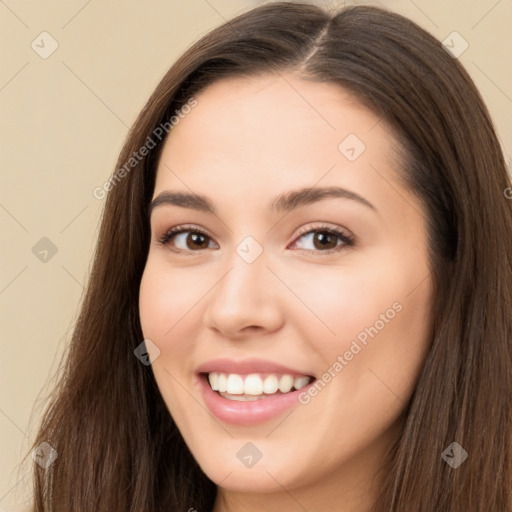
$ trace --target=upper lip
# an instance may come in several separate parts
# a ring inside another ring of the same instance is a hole
[[[240,360],[235,360],[224,358],[218,358],[206,362],[200,365],[197,369],[197,373],[219,372],[237,374],[264,373],[285,374],[296,375],[313,376],[311,373],[279,364],[273,362],[255,358],[251,358]]]

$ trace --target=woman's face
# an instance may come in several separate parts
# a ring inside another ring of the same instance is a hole
[[[219,81],[198,94],[196,107],[185,110],[166,141],[158,167],[151,214],[151,245],[140,288],[140,314],[143,333],[153,358],[152,371],[167,407],[200,467],[225,492],[282,493],[285,487],[296,499],[306,489],[322,489],[323,496],[341,495],[355,507],[368,493],[368,482],[397,431],[398,419],[413,391],[429,345],[432,287],[426,244],[426,216],[417,199],[397,181],[399,168],[394,158],[396,143],[386,124],[335,84],[309,82],[285,74]],[[177,227],[180,233],[164,238],[169,229]]]

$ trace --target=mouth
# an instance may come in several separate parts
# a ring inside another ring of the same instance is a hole
[[[316,378],[309,375],[305,375],[274,373],[253,373],[247,374],[231,373],[212,371],[199,374],[208,384],[211,390],[215,392],[224,399],[235,401],[245,402],[269,399],[275,397],[292,393],[298,391],[312,383]]]
[[[305,369],[299,367],[293,368],[272,361],[253,358],[238,360],[221,358],[205,362],[196,369],[196,376],[205,406],[217,419],[225,423],[249,427],[278,417],[288,410],[301,404],[299,400],[302,393],[307,392],[308,388],[316,383],[316,378]]]
[[[204,403],[209,411],[219,420],[225,423],[247,427],[277,418],[293,407],[300,405],[299,396],[316,383],[316,378],[312,375],[274,363],[254,359],[241,362],[235,362],[228,360],[217,360],[206,363],[197,369],[196,374]]]

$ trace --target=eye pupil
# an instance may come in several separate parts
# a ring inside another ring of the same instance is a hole
[[[332,236],[329,232],[317,232],[314,237],[314,244],[316,249],[335,248],[336,246],[336,237]]]
[[[205,243],[207,237],[201,234],[196,232],[192,232],[187,238],[187,247],[190,249],[195,249],[203,247]],[[196,245],[192,246],[188,243],[190,241],[189,240]]]

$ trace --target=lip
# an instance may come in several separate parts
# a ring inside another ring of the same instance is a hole
[[[218,392],[211,389],[205,374],[198,374],[199,385],[204,402],[209,411],[218,419],[222,422],[235,425],[249,426],[267,421],[278,416],[294,406],[300,405],[298,398],[300,393],[307,391],[317,380],[314,380],[303,388],[283,394],[270,395],[266,398],[247,402],[230,400],[222,397]]]
[[[312,374],[302,370],[284,366],[280,364],[260,359],[252,358],[237,361],[225,358],[219,358],[201,364],[196,370],[198,374],[202,373],[217,372],[231,373],[244,375],[254,373],[288,374],[294,376],[303,376],[301,375],[316,377]]]
[[[295,368],[288,367],[277,363],[254,358],[237,361],[225,358],[220,358],[203,363],[196,370],[196,375],[204,402],[209,411],[222,422],[235,425],[248,426],[264,422],[276,417],[293,407],[299,405],[298,396],[316,382],[316,378],[310,372]],[[248,402],[230,400],[222,397],[218,392],[212,390],[208,382],[207,374],[214,371],[244,375],[255,373],[264,374],[286,374],[294,376],[308,376],[313,377],[312,382],[300,389],[283,394],[270,395],[265,398]]]

